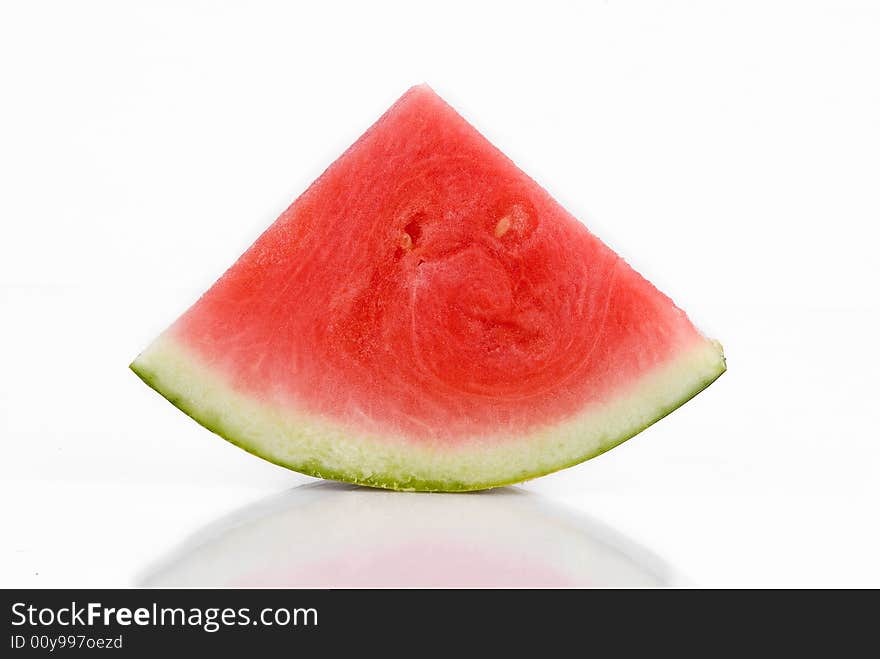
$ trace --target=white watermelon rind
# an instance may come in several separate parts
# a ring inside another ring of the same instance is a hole
[[[222,377],[169,334],[161,336],[129,366],[149,386],[198,423],[240,448],[278,465],[312,476],[380,488],[410,491],[471,491],[518,483],[572,466],[605,452],[632,437],[681,406],[716,380],[726,369],[722,348],[716,341],[702,340],[646,375],[606,404],[594,405],[571,418],[520,437],[475,437],[458,442],[455,447],[432,445],[410,439],[372,435],[311,414],[259,401],[235,390]]]

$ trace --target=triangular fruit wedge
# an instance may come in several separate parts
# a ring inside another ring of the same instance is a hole
[[[401,490],[473,490],[521,481],[585,461],[628,439],[704,389],[726,369],[721,346],[701,335],[682,311],[583,226],[425,85],[411,89],[301,195],[206,293],[132,363],[131,368],[154,389],[202,425],[244,449],[277,464],[314,476]]]

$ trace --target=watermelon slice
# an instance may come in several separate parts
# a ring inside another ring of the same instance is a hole
[[[202,425],[244,449],[277,464],[318,477],[401,490],[473,490],[522,481],[582,462],[625,441],[696,395],[726,370],[721,346],[701,335],[684,313],[567,212],[427,86],[411,88],[277,219],[222,277],[130,366],[145,382]]]

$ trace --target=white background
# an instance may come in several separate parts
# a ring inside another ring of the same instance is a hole
[[[425,80],[567,207],[680,304],[705,331],[724,342],[730,371],[699,397],[642,435],[594,461],[527,484],[522,488],[596,519],[649,550],[702,586],[880,586],[878,383],[880,168],[880,4],[867,2],[590,2],[477,3],[87,2],[4,2],[0,11],[0,539],[0,585],[125,585],[198,528],[265,497],[310,480],[247,455],[201,428],[151,392],[126,367],[133,357],[203,291],[309,182],[411,85]]]

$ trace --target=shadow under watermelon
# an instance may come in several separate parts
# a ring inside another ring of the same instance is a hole
[[[207,526],[146,571],[139,581],[144,586],[332,587],[650,587],[675,585],[681,581],[664,562],[603,524],[520,489],[510,487],[468,494],[409,494],[324,482],[297,487],[266,499]]]

